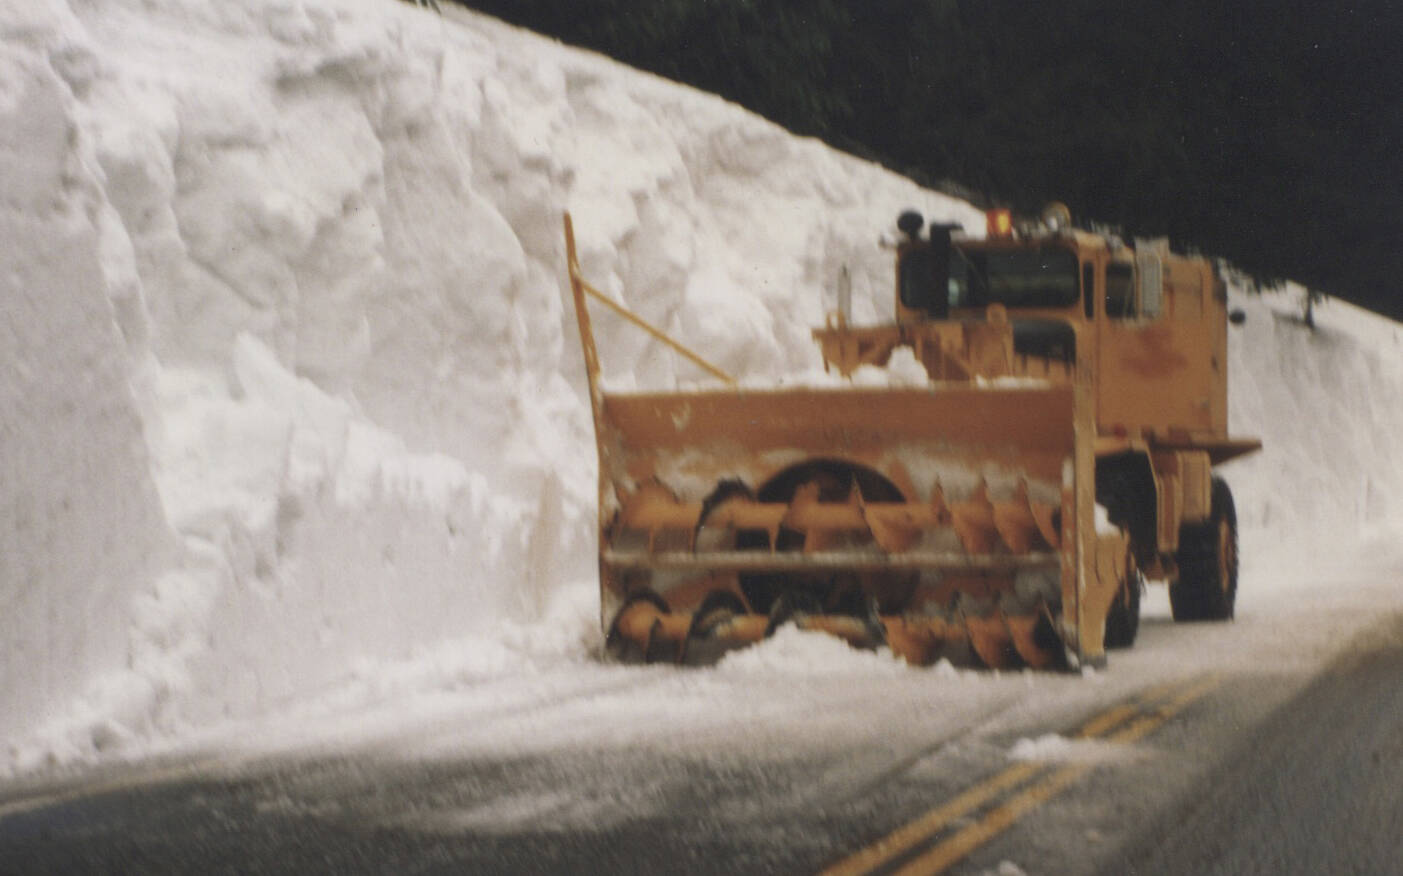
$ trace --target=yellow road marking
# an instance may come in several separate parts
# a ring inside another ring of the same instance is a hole
[[[978,808],[1002,791],[1020,784],[1045,768],[1040,764],[1028,762],[1013,767],[963,792],[953,799],[853,855],[822,871],[822,876],[852,876],[869,871],[919,844],[954,820]]]
[[[1052,797],[1093,768],[1089,763],[1062,768],[1018,794],[990,812],[978,821],[964,828],[896,871],[896,876],[917,876],[940,873],[1006,829],[1029,811]]]
[[[1172,680],[1153,685],[1143,690],[1136,699],[1143,704],[1150,704],[1158,700],[1169,696],[1179,689],[1193,683],[1193,678],[1186,681],[1182,679]]]
[[[1081,764],[1061,768],[993,810],[977,822],[963,829],[896,871],[897,876],[925,876],[941,873],[974,850],[1010,826],[1029,811],[1049,799],[1094,768],[1094,764]],[[1117,742],[1132,742],[1142,738],[1166,722],[1174,715],[1218,685],[1221,681],[1216,677],[1210,677],[1188,687],[1152,713],[1109,735],[1107,739]]]
[[[1138,707],[1126,704],[1115,707],[1087,722],[1077,733],[1077,737],[1090,738],[1097,737],[1114,727],[1141,713]]]
[[[1217,676],[1211,676],[1185,690],[1154,712],[1141,718],[1122,730],[1112,734],[1107,738],[1117,742],[1131,742],[1139,740],[1160,726],[1184,708],[1216,687],[1222,682]]]
[[[976,809],[1005,790],[1013,788],[1043,772],[1044,777],[896,871],[900,876],[940,873],[1094,768],[1093,764],[1071,765],[1047,773],[1047,764],[1027,762],[1008,769],[980,783],[851,856],[822,871],[821,876],[856,876],[881,866],[922,843],[956,819]],[[1076,733],[1077,738],[1105,738],[1117,742],[1132,742],[1144,737],[1221,682],[1215,675],[1203,679],[1162,684],[1146,690],[1137,699],[1141,705],[1118,704],[1088,721]],[[1171,699],[1156,708],[1153,703],[1167,696]]]
[[[1220,682],[1216,676],[1211,675],[1200,679],[1193,679],[1187,682],[1179,681],[1157,685],[1147,689],[1136,698],[1139,705],[1123,704],[1111,708],[1085,723],[1075,735],[1079,738],[1093,738],[1103,736],[1111,729],[1134,717],[1143,715],[1146,709],[1151,709],[1153,714],[1161,712],[1167,708],[1177,712],[1185,704],[1197,698]],[[1156,708],[1153,704],[1166,697],[1170,697],[1166,705]]]

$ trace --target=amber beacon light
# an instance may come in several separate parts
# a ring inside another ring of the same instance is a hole
[[[1011,210],[1003,207],[986,211],[986,233],[988,237],[997,237],[1004,238],[1012,236],[1013,227]]]

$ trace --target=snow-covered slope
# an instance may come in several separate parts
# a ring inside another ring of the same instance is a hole
[[[409,681],[382,668],[418,653],[429,676],[474,677],[587,655],[593,634],[594,456],[577,343],[564,291],[560,213],[573,210],[587,274],[736,373],[770,376],[810,370],[819,362],[807,331],[822,320],[843,265],[852,272],[857,319],[871,321],[889,307],[889,262],[874,240],[903,206],[979,228],[974,209],[771,125],[721,101],[454,8],[442,17],[388,0],[0,0],[0,741],[0,764],[15,768],[282,708],[355,677]],[[1232,468],[1250,558],[1288,540],[1306,552],[1330,535],[1399,517],[1403,461],[1387,439],[1402,427],[1403,355],[1395,326],[1336,303],[1324,308],[1314,335],[1284,316],[1295,305],[1289,294],[1242,298],[1250,319],[1234,336],[1234,429],[1266,437],[1268,452]],[[696,376],[630,328],[595,320],[611,381],[661,385]]]
[[[1312,578],[1287,572],[1347,562],[1360,540],[1378,539],[1403,530],[1403,451],[1396,438],[1403,426],[1403,326],[1342,301],[1329,300],[1315,309],[1315,331],[1301,322],[1305,290],[1293,284],[1258,296],[1233,289],[1232,302],[1247,311],[1247,322],[1230,333],[1230,428],[1236,433],[1260,435],[1267,444],[1263,452],[1226,466],[1223,471],[1234,487],[1246,562],[1282,574],[1269,578],[1279,586],[1311,586]]]

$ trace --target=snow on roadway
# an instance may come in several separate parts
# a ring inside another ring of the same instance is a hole
[[[1231,333],[1233,431],[1266,439],[1267,451],[1226,469],[1237,496],[1245,560],[1237,624],[1184,631],[1165,626],[1163,590],[1153,591],[1143,645],[1091,679],[916,670],[809,635],[786,635],[710,670],[621,669],[592,661],[599,639],[593,586],[594,453],[573,321],[564,290],[560,212],[573,210],[585,271],[606,290],[747,379],[815,380],[820,359],[807,333],[834,304],[840,271],[849,268],[858,323],[890,311],[890,262],[874,242],[902,207],[981,228],[974,209],[767,123],[725,102],[453,7],[440,16],[387,0],[111,0],[0,0],[0,513],[0,771],[21,772],[188,745],[370,745],[420,755],[660,745],[719,755],[848,746],[881,728],[887,746],[1011,714],[1068,710],[1176,667],[1275,655],[1283,636],[1324,653],[1334,637],[1401,601],[1397,577],[1352,578],[1343,567],[1365,529],[1379,564],[1399,555],[1403,350],[1397,325],[1335,301],[1318,308],[1316,333],[1298,324],[1301,289],[1233,297],[1249,319]],[[698,376],[629,327],[596,318],[607,377],[614,385],[669,386]]]

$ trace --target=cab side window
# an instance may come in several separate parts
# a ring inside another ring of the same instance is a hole
[[[1094,291],[1095,267],[1093,263],[1088,262],[1083,265],[1082,272],[1082,290],[1084,309],[1084,314],[1087,320],[1093,320],[1095,315],[1094,302]]]
[[[1134,281],[1134,274],[1132,265],[1113,263],[1108,265],[1106,270],[1105,311],[1107,316],[1111,318],[1128,319],[1135,318],[1138,314]]]
[[[900,300],[904,307],[925,311],[934,318],[944,318],[948,313],[948,293],[940,287],[938,277],[949,271],[947,266],[940,265],[935,252],[929,247],[911,250],[900,261]]]

